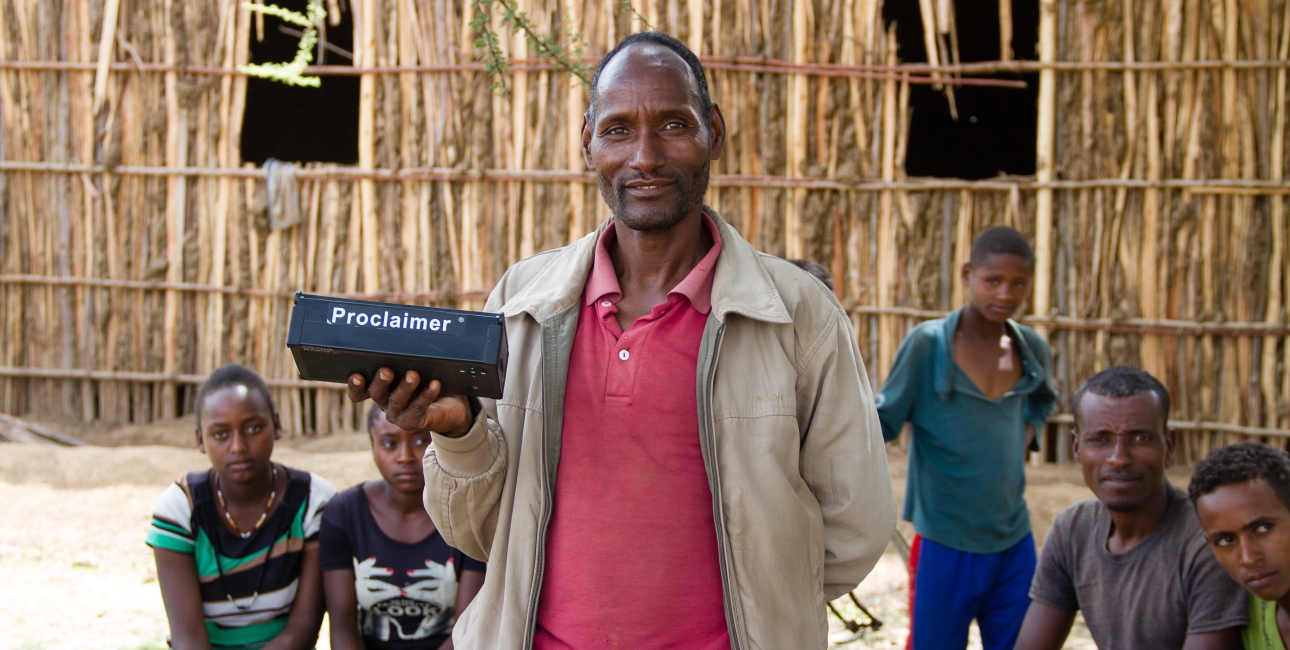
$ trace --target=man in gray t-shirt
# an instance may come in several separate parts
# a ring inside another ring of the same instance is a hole
[[[1047,536],[1031,588],[1031,602],[1015,649],[1020,650],[1057,650],[1064,642],[1078,610],[1082,613],[1100,650],[1162,650],[1241,649],[1240,628],[1246,626],[1248,604],[1240,587],[1227,576],[1208,547],[1188,496],[1165,479],[1163,471],[1176,439],[1167,426],[1169,395],[1161,384],[1141,369],[1116,366],[1094,376],[1076,392],[1073,402],[1076,424],[1072,447],[1083,468],[1085,481],[1098,499],[1082,501],[1061,512]]]

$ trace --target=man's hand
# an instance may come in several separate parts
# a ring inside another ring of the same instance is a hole
[[[351,400],[357,403],[370,398],[385,412],[387,420],[401,428],[410,431],[431,431],[452,438],[464,436],[473,424],[470,404],[466,397],[453,395],[440,395],[441,382],[433,379],[420,393],[414,393],[421,379],[416,371],[408,371],[401,382],[392,387],[394,372],[388,368],[380,368],[369,386],[361,374],[352,374],[348,384],[348,394]]]
[[[1212,632],[1200,633],[1188,634],[1182,650],[1238,650],[1242,647],[1241,628],[1229,628]]]
[[[1076,616],[1076,612],[1060,610],[1036,601],[1032,601],[1027,611],[1014,650],[1060,650],[1068,636]]]

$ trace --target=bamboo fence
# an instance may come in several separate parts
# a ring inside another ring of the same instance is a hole
[[[755,246],[779,256],[814,258],[833,270],[875,382],[881,382],[907,329],[965,303],[957,275],[974,233],[993,224],[1012,224],[1034,239],[1039,260],[1028,320],[1051,337],[1062,401],[1049,441],[1064,440],[1072,391],[1091,373],[1115,363],[1140,364],[1164,380],[1173,393],[1185,461],[1238,437],[1290,437],[1290,347],[1287,343],[1287,73],[1290,69],[1290,11],[1285,0],[1040,0],[1039,61],[1016,61],[1004,38],[998,61],[960,63],[939,28],[930,34],[941,65],[897,60],[894,28],[882,22],[882,0],[633,0],[628,13],[620,0],[516,0],[547,34],[583,31],[590,62],[645,23],[679,37],[704,58],[713,95],[730,126],[725,156],[715,164],[708,199]],[[279,230],[268,224],[263,170],[243,163],[239,149],[248,85],[236,66],[246,63],[256,18],[236,0],[0,0],[0,412],[78,417],[103,422],[144,422],[191,412],[196,383],[222,362],[246,362],[269,380],[288,430],[306,436],[353,428],[362,420],[337,387],[299,381],[283,341],[294,290],[476,308],[505,269],[520,258],[576,240],[609,216],[578,149],[587,88],[533,55],[523,37],[500,30],[502,49],[515,64],[503,97],[475,60],[470,0],[330,0],[326,6],[354,17],[354,66],[315,66],[311,74],[361,74],[358,165],[307,163],[298,173],[302,220]],[[1019,86],[1020,73],[1039,73],[1037,174],[970,181],[905,177],[911,84]],[[1065,462],[1068,445],[1054,444],[1047,457]],[[953,3],[922,0],[934,14]]]

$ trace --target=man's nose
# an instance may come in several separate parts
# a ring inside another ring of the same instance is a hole
[[[642,129],[636,140],[635,152],[628,166],[642,172],[652,172],[664,164],[665,158],[662,154],[662,146],[657,134],[650,129]]]
[[[1123,437],[1117,437],[1110,453],[1107,458],[1107,462],[1112,465],[1118,467],[1126,466],[1130,463],[1131,459],[1128,453],[1126,442]]]
[[[229,447],[231,452],[238,453],[242,453],[247,449],[246,440],[244,436],[240,430],[233,430],[230,435]]]

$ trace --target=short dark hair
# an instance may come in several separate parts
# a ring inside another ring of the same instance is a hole
[[[1149,373],[1137,367],[1122,365],[1117,365],[1103,370],[1087,380],[1076,390],[1072,399],[1072,412],[1078,421],[1080,404],[1085,394],[1091,393],[1100,396],[1118,398],[1130,397],[1146,392],[1153,392],[1158,397],[1161,413],[1167,423],[1171,405],[1169,394],[1165,386]]]
[[[1198,463],[1189,484],[1188,491],[1193,502],[1223,486],[1243,483],[1256,479],[1262,479],[1267,482],[1283,505],[1290,509],[1290,457],[1285,452],[1266,444],[1255,442],[1242,442],[1215,450],[1206,458]]]
[[[1000,254],[1010,254],[1020,257],[1033,268],[1035,264],[1035,255],[1032,247],[1028,240],[1016,229],[1006,226],[994,226],[983,231],[977,235],[972,244],[969,261],[971,267],[975,268],[982,264],[990,256]]]
[[[790,259],[789,262],[797,266],[806,272],[820,280],[831,291],[835,291],[835,284],[830,272],[824,266],[817,262],[805,259]]]
[[[263,379],[254,371],[240,364],[230,363],[216,369],[202,385],[198,392],[195,404],[197,429],[201,429],[201,413],[206,397],[224,388],[241,385],[246,387],[250,392],[258,394],[270,410],[275,419],[278,414],[270,392]]]
[[[713,107],[703,67],[697,56],[683,43],[666,33],[657,31],[646,31],[628,35],[616,44],[614,48],[602,57],[595,70],[590,84],[589,113],[595,118],[598,95],[598,83],[602,73],[612,59],[623,50],[630,46],[642,43],[654,44],[667,48],[680,56],[689,68],[696,82],[701,104],[700,109],[705,113]]]

